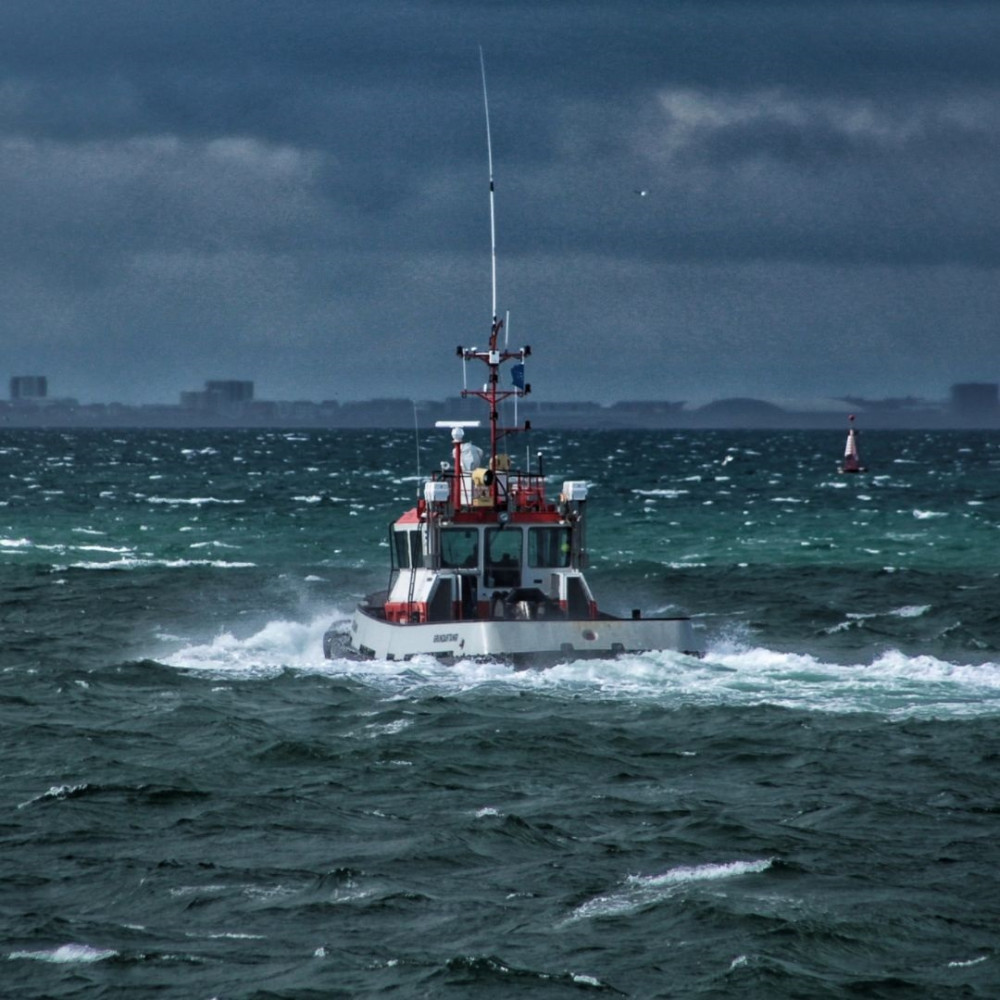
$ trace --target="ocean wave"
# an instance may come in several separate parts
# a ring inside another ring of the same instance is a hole
[[[147,503],[153,504],[170,505],[185,505],[202,506],[208,504],[220,504],[224,505],[241,504],[247,503],[244,499],[223,499],[212,497],[175,498],[154,496],[155,497],[144,497]]]
[[[254,562],[198,559],[162,559],[131,557],[121,559],[102,561],[81,561],[68,564],[52,566],[54,571],[63,572],[68,569],[85,570],[129,570],[153,568],[179,569],[197,567],[206,567],[218,569],[239,569],[252,568],[256,566]]]
[[[56,964],[92,963],[115,957],[119,953],[111,949],[99,949],[88,945],[70,943],[55,948],[36,951],[15,951],[8,954],[8,960],[23,959],[41,961]]]
[[[663,902],[687,888],[702,883],[712,883],[766,871],[774,863],[772,858],[751,861],[736,861],[725,863],[673,868],[662,874],[645,876],[633,875],[627,876],[621,888],[613,892],[595,897],[578,906],[565,923],[588,919],[624,916]]]
[[[22,809],[36,803],[51,800],[63,800],[75,797],[86,793],[90,788],[89,784],[52,786],[45,792],[18,804],[17,808]]]
[[[672,489],[665,488],[661,489],[633,489],[632,493],[639,496],[672,499],[680,497],[689,493],[690,491],[686,489]]]
[[[325,615],[306,623],[283,620],[272,621],[250,636],[240,638],[229,632],[221,633],[205,643],[189,644],[158,659],[164,664],[182,669],[246,677],[270,677],[290,667],[303,670],[321,670],[325,662],[322,651],[323,634],[331,624],[331,615]],[[342,619],[346,626],[347,617]]]

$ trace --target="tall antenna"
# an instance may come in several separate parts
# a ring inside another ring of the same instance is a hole
[[[492,320],[495,324],[497,317],[496,246],[495,233],[494,184],[491,137],[485,68],[485,64],[482,45],[479,49],[487,136],[489,180],[491,254],[492,302]]]
[[[487,145],[489,174],[492,298],[492,323],[488,347],[484,350],[459,346],[456,353],[463,359],[463,384],[462,397],[475,396],[489,404],[490,456],[488,468],[491,472],[496,468],[497,442],[508,434],[530,429],[530,422],[526,420],[523,428],[498,427],[500,404],[510,396],[526,395],[531,389],[523,380],[523,361],[531,353],[530,347],[525,346],[516,351],[508,351],[506,336],[503,347],[498,344],[499,335],[506,322],[497,315],[496,246],[495,231],[495,192],[493,172],[492,146],[484,55],[480,45],[479,52],[487,135]],[[465,388],[465,362],[472,359],[484,362],[489,370],[488,382],[479,389]],[[508,361],[520,361],[520,370],[511,388],[500,388],[499,368]],[[499,495],[499,479],[494,475],[490,487],[493,504],[497,504]]]

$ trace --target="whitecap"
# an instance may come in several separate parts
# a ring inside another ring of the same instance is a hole
[[[75,785],[67,785],[51,786],[47,791],[24,802],[20,803],[17,807],[19,810],[37,802],[41,802],[47,800],[64,800],[78,793],[86,790],[89,786],[87,783]]]
[[[894,616],[902,618],[907,618],[920,617],[930,610],[931,605],[909,605],[895,609],[888,613]]]
[[[16,951],[9,954],[8,959],[28,959],[58,964],[81,963],[93,963],[117,956],[118,952],[111,949],[100,949],[82,944],[66,944],[54,949],[35,951]]]
[[[171,897],[178,898],[184,898],[204,894],[209,895],[216,894],[220,894],[227,891],[230,887],[223,884],[210,884],[198,886],[181,886],[168,889],[168,893]]]
[[[181,498],[161,497],[157,496],[155,497],[144,497],[148,503],[166,505],[189,505],[200,506],[208,504],[244,504],[246,501],[242,499],[221,499],[213,497],[201,497]]]
[[[382,735],[393,735],[404,730],[412,725],[412,721],[405,719],[399,719],[388,723],[382,724],[372,723],[365,726],[366,735],[372,738]]]
[[[762,859],[750,861],[734,861],[726,863],[673,868],[662,874],[645,876],[629,875],[621,888],[606,895],[600,895],[578,906],[569,917],[568,921],[622,916],[664,901],[693,885],[761,873],[771,867],[774,859]]]
[[[204,936],[210,939],[251,940],[265,940],[267,936],[259,934],[234,932],[217,932],[215,933],[209,933]],[[198,937],[199,935],[193,932],[189,932],[187,936]]]
[[[251,568],[255,566],[254,562],[215,560],[155,559],[134,557],[111,560],[103,562],[87,561],[72,563],[67,567],[56,567],[61,571],[67,568],[86,570],[128,570],[146,568],[155,568],[180,569],[192,567],[207,567],[219,569],[238,569]]]

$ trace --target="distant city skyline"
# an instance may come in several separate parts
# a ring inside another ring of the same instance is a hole
[[[177,404],[80,403],[72,398],[49,397],[47,376],[12,376],[9,401],[0,405],[0,426],[228,426],[232,427],[297,426],[357,428],[431,426],[438,420],[475,417],[482,404],[474,398],[455,396],[437,400],[391,397],[347,401],[263,400],[256,398],[254,382],[247,380],[207,380],[202,389],[182,391]],[[951,385],[948,401],[932,401],[909,397],[876,400],[852,397],[829,400],[827,408],[794,409],[751,397],[727,397],[699,406],[671,400],[622,400],[608,405],[590,401],[550,401],[525,397],[515,404],[508,399],[500,423],[510,426],[536,422],[541,427],[617,428],[748,427],[828,427],[841,424],[854,412],[862,414],[870,427],[1000,427],[1000,383],[965,383]]]
[[[46,374],[13,374],[8,379],[9,399],[28,398],[38,395],[52,399],[65,399],[81,405],[118,404],[132,406],[161,406],[180,405],[197,406],[200,397],[222,394],[228,402],[265,399],[286,401],[331,402],[342,404],[361,403],[380,398],[406,399],[412,401],[443,399],[458,395],[459,389],[455,387],[438,397],[420,393],[363,395],[334,393],[317,398],[295,395],[285,398],[268,393],[259,393],[259,382],[252,378],[217,378],[204,380],[202,388],[187,386],[178,390],[173,399],[153,399],[137,403],[129,402],[127,398],[99,399],[82,399],[69,392],[61,391],[57,383]],[[989,392],[994,383],[987,381],[953,382],[930,395],[905,394],[896,396],[870,397],[855,394],[806,397],[771,397],[748,394],[732,396],[723,395],[699,399],[660,396],[594,400],[582,398],[556,398],[542,392],[535,392],[525,399],[528,405],[544,402],[559,405],[575,403],[593,403],[606,407],[642,401],[678,405],[693,409],[727,400],[749,399],[792,410],[864,408],[874,406],[895,408],[926,405],[933,406],[946,405],[953,396],[957,386],[984,386]],[[54,391],[49,393],[50,384]]]

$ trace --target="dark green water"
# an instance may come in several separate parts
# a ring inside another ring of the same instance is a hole
[[[1000,440],[987,434],[882,434],[861,439],[870,473],[852,478],[835,473],[843,439],[820,433],[747,433],[534,435],[553,481],[590,480],[591,585],[607,610],[681,608],[695,615],[709,652],[701,661],[663,653],[517,673],[501,665],[323,661],[319,639],[330,622],[346,623],[355,599],[386,580],[385,528],[418,489],[413,433],[148,432],[68,434],[0,432],[0,877],[0,997],[324,998],[345,996],[994,997],[1000,994],[997,891],[1000,738]],[[448,449],[426,435],[419,462],[428,470]]]

